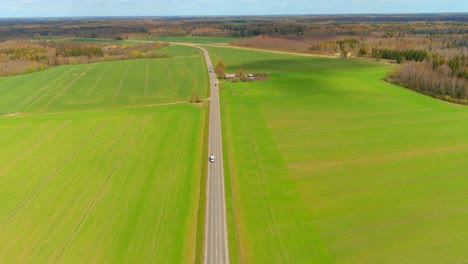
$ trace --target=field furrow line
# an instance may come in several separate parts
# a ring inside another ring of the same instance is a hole
[[[60,76],[52,80],[52,81],[50,82],[55,84],[50,86],[54,86],[54,87],[47,91],[41,94],[40,95],[30,102],[24,107],[23,112],[26,112],[29,107],[30,107],[38,101],[43,98],[47,96],[50,92],[55,90],[55,89],[59,88],[62,83],[60,81],[65,78],[68,74],[68,72],[73,71],[71,70],[75,68],[73,67],[69,67],[68,69],[63,72]]]
[[[4,221],[0,223],[0,231],[28,204],[36,194],[38,194],[57,174],[73,160],[77,155],[84,147],[98,132],[102,127],[105,123],[101,123],[99,127],[95,131],[91,133],[81,141],[79,145],[66,157],[67,158],[49,174],[15,209]],[[93,129],[91,128],[87,133]]]
[[[122,127],[118,129],[118,134],[110,140],[110,142],[106,144],[113,146],[112,145],[119,143],[121,140],[126,131],[128,131],[128,130],[135,119],[136,118],[132,116],[132,118],[127,121]],[[74,227],[67,237],[66,241],[62,247],[58,252],[58,256],[60,256],[64,250],[69,241],[72,237],[77,226],[76,224]],[[97,167],[89,174],[93,175],[101,168]],[[86,210],[85,210],[79,219],[83,217],[86,212]]]
[[[113,99],[114,103],[116,101],[125,82],[127,74],[128,74],[130,67],[132,64],[132,62],[129,62],[125,71],[124,74],[123,74],[119,84],[115,91]]]
[[[317,235],[314,239],[319,239],[321,238],[335,236],[354,232],[358,232],[375,229],[382,229],[394,226],[416,222],[433,219],[434,218],[451,215],[459,214],[468,212],[468,207],[460,208],[442,212],[435,213],[423,216],[405,219],[397,220],[392,222],[380,224],[364,226],[349,228],[340,229],[333,231],[325,232]]]
[[[152,116],[150,116],[145,118],[142,122],[140,126],[131,139],[127,145],[125,150],[119,158],[114,164],[111,170],[98,191],[86,209],[83,213],[73,229],[69,235],[64,245],[58,254],[57,263],[61,262],[62,258],[69,247],[81,230],[81,229],[96,205],[101,198],[105,189],[112,178],[115,174],[118,168],[133,146],[136,139],[140,133],[144,128],[151,120]]]
[[[278,243],[282,260],[286,263],[290,263],[285,247],[278,228],[278,223],[277,218],[268,195],[265,190],[263,186],[264,183],[268,182],[268,172],[265,167],[255,138],[252,136],[249,137],[249,142],[256,161],[259,167],[261,179],[262,182],[259,186],[265,196],[265,202],[267,206],[267,210],[269,215],[272,220],[273,228],[272,232],[272,236]]]
[[[167,71],[167,75],[171,85],[172,90],[175,91],[175,87],[172,74],[170,73],[172,72],[167,61],[167,59],[164,59],[164,60],[166,67]]]
[[[184,152],[185,143],[187,139],[189,133],[186,124],[183,129],[183,133],[179,140],[174,152],[169,163],[170,171],[168,175],[168,181],[166,181],[164,187],[161,189],[164,190],[164,194],[162,198],[162,203],[160,207],[160,212],[156,221],[156,230],[153,238],[156,238],[156,241],[152,242],[152,247],[151,254],[153,257],[156,253],[156,249],[159,242],[159,235],[161,232],[164,223],[163,218],[166,214],[167,209],[170,202],[171,198],[174,194],[174,180],[177,167],[178,169],[177,163],[180,159],[180,157]]]
[[[67,85],[61,90],[57,93],[56,93],[54,97],[53,97],[41,108],[40,108],[39,112],[41,112],[43,111],[59,98],[61,95],[71,87],[79,80],[89,72],[96,64],[91,64],[91,65],[84,73],[80,74]]]
[[[145,80],[144,97],[146,98],[148,96],[149,90],[149,75],[150,73],[149,68],[150,70],[149,65],[149,61],[147,61],[146,66],[146,75]]]
[[[156,192],[159,191],[154,189],[155,182],[158,186],[159,186],[163,185],[164,181],[163,181],[153,174],[153,172],[154,172],[158,173],[159,171],[157,168],[156,171],[152,171],[150,172],[150,176],[154,178],[154,179],[150,181],[151,191],[151,192],[149,192],[147,196],[151,196],[152,192]],[[167,130],[170,124],[169,123],[170,118],[166,117],[161,119],[158,118],[158,130],[164,129],[165,133],[171,133],[169,132],[171,131]],[[125,262],[131,262],[132,258],[133,257],[129,257],[128,251],[129,253],[130,249],[129,247],[127,251],[123,260]],[[139,240],[139,236],[132,236],[129,245],[132,245]],[[153,149],[163,150],[162,149],[163,144],[164,146],[164,141],[163,139],[158,142],[158,147]],[[152,205],[152,201],[149,201],[145,204],[144,208],[148,207],[153,208]],[[152,153],[152,155],[148,154],[147,156],[151,156],[155,158],[159,157],[157,153]],[[152,243],[147,244],[149,245],[153,245],[153,236],[151,239]],[[167,190],[164,188],[162,188],[162,190]],[[159,208],[159,203],[158,206]],[[141,209],[144,210],[146,209]]]
[[[49,133],[34,144],[34,145],[27,148],[15,158],[5,166],[4,167],[0,169],[0,176],[4,174],[6,172],[12,167],[20,161],[36,150],[42,145],[50,139],[61,132],[64,128],[70,124],[69,120],[68,122],[63,123],[56,131],[56,129],[52,130],[54,132],[50,133]]]
[[[107,73],[110,67],[111,67],[111,63],[109,63],[109,64],[106,68],[100,75],[96,80],[95,82],[90,88],[87,92],[82,98],[80,101],[80,104],[84,104],[85,103],[87,99],[91,94],[97,86],[99,83]]]
[[[199,80],[198,78],[193,72],[187,65],[185,59],[183,62],[183,65],[185,69],[189,74],[192,78],[192,95],[196,95],[195,89],[197,88],[199,84]],[[194,99],[196,98],[191,98]]]
[[[30,95],[17,106],[18,108],[18,110],[19,112],[21,108],[24,113],[24,110],[26,109],[22,109],[24,106],[30,102],[33,101],[34,98],[38,98],[38,95],[42,94],[42,92],[48,88],[50,88],[47,85],[46,86],[42,86],[42,87],[38,89]]]

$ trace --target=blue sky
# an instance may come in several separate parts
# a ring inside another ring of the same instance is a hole
[[[468,12],[468,0],[463,0],[0,0],[0,17],[51,17],[74,16],[162,16],[185,15],[257,15],[280,14],[340,14],[363,13],[417,13],[440,12]]]

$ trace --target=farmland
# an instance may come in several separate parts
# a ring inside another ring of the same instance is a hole
[[[208,79],[205,72],[204,60],[198,55],[187,58],[145,59],[55,67],[41,72],[0,79],[0,127],[0,242],[0,263],[113,263],[117,262],[138,263],[190,263],[195,257],[195,250],[203,139],[206,120],[205,104],[187,104],[195,92],[203,99],[208,96]]]
[[[250,83],[221,83],[222,116],[225,145],[225,159],[228,189],[228,209],[230,245],[233,262],[258,263],[307,263],[313,260],[318,263],[457,263],[466,261],[468,208],[467,185],[468,139],[467,108],[442,102],[384,82],[383,78],[391,66],[360,61],[302,57],[233,49],[207,47],[214,62],[222,58],[232,73],[241,67],[248,73],[269,73],[270,81]]]
[[[208,93],[208,80],[203,67],[204,60],[201,56],[194,55],[183,59],[147,59],[131,60],[91,64],[69,65],[51,68],[41,72],[7,78],[0,78],[0,115],[15,113],[41,113],[61,111],[77,111],[139,105],[167,103],[181,101],[190,101],[194,94],[201,98],[206,98]],[[187,46],[182,48],[187,52]]]

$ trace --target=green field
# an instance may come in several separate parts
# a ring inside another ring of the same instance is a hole
[[[239,38],[234,37],[205,37],[185,36],[176,36],[172,37],[160,37],[142,38],[138,40],[142,40],[153,41],[168,42],[191,43],[202,44],[227,44]]]
[[[442,102],[381,81],[391,66],[350,60],[299,57],[225,48],[208,48],[214,63],[222,57],[232,73],[241,66],[249,73],[269,72],[270,80],[266,82],[221,84],[223,121],[228,181],[228,197],[230,244],[233,262],[254,263],[463,263],[467,261],[468,235],[468,168],[468,125],[465,121],[468,116],[468,108]]]
[[[0,115],[19,113],[41,113],[63,111],[78,111],[150,104],[158,104],[185,101],[189,101],[195,93],[201,98],[206,98],[208,94],[208,78],[205,72],[204,59],[197,55],[180,59],[146,59],[64,66],[51,68],[41,72],[7,78],[0,78]]]
[[[205,98],[208,92],[208,80],[203,60],[200,56],[187,58],[133,60],[82,65],[61,66],[37,73],[0,79],[0,114],[9,116],[0,117],[0,263],[192,263],[195,258],[196,239],[199,199],[203,141],[206,119],[206,106],[187,104],[194,90]]]
[[[155,51],[159,54],[166,54],[170,55],[174,57],[181,57],[198,56],[202,54],[200,49],[188,46],[176,45],[171,45],[169,46],[163,47],[163,48],[157,51]]]

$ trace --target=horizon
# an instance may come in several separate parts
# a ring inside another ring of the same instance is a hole
[[[235,2],[224,0],[192,0],[188,1],[176,0],[171,1],[155,0],[138,0],[134,1],[122,0],[111,1],[99,0],[67,0],[63,1],[55,0],[7,0],[0,3],[0,18],[59,18],[82,17],[215,17],[238,16],[287,16],[342,15],[373,15],[428,14],[463,14],[468,12],[468,3],[461,0],[428,1],[418,0],[395,0],[391,3],[384,1],[358,0],[335,0],[331,2],[324,0],[315,0],[311,1],[301,0],[293,0],[289,1],[277,0],[272,2],[264,0],[242,0]]]
[[[11,19],[68,19],[72,18],[76,19],[89,18],[194,18],[192,17],[201,18],[217,18],[221,17],[228,18],[236,18],[241,17],[245,18],[262,17],[302,17],[300,16],[309,17],[319,17],[323,16],[327,17],[350,16],[390,16],[420,16],[435,15],[439,16],[450,15],[467,15],[468,17],[468,12],[425,12],[415,13],[403,12],[401,13],[333,13],[327,14],[325,13],[309,14],[306,13],[302,14],[251,14],[245,15],[241,14],[237,15],[86,15],[78,16],[80,15],[72,16],[74,15],[66,16],[40,16],[32,17],[34,16],[27,17],[29,16],[19,17],[21,16],[13,17],[0,17],[0,20]]]

